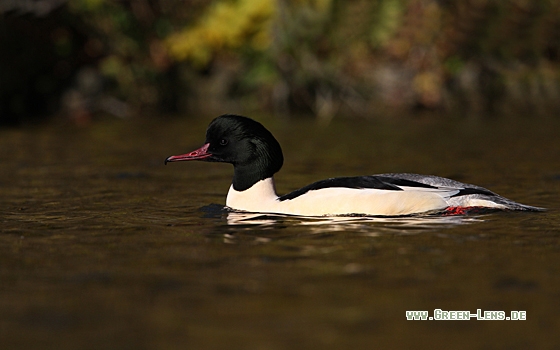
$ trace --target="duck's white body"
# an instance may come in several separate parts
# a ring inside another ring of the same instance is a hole
[[[259,123],[246,117],[231,115],[224,115],[213,120],[208,127],[206,135],[206,143],[198,149],[187,154],[168,157],[165,162],[196,160],[231,163],[234,167],[234,177],[226,199],[226,205],[231,209],[249,212],[299,215],[303,216],[354,215],[397,216],[442,211],[461,214],[471,207],[497,209],[534,211],[542,209],[517,203],[479,186],[467,184],[441,177],[412,174],[382,174],[378,175],[334,178],[318,181],[293,192],[279,197],[276,193],[273,176],[282,167],[283,157],[280,145],[270,132]]]
[[[250,188],[243,191],[236,191],[232,185],[229,190],[226,201],[226,206],[232,209],[241,211],[309,216],[348,215],[353,214],[383,216],[395,216],[443,210],[452,207],[483,207],[499,209],[504,209],[505,205],[478,198],[463,198],[459,200],[451,197],[459,193],[460,189],[447,187],[433,188],[420,188],[401,186],[402,191],[396,191],[377,189],[362,189],[337,187],[325,188],[310,191],[291,199],[282,200],[276,193],[273,178],[267,178],[256,183]]]
[[[292,199],[281,201],[275,191],[273,179],[269,178],[260,181],[247,190],[243,191],[237,191],[231,186],[227,195],[226,206],[232,209],[253,212],[276,213],[307,216],[339,215],[350,214],[381,215],[403,215],[447,208],[448,204],[441,195],[452,195],[458,191],[444,191],[440,192],[426,191],[390,191],[375,189],[360,189],[333,187],[311,191]]]

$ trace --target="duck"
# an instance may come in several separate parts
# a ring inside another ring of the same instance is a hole
[[[335,177],[318,181],[286,194],[279,196],[276,191],[274,176],[282,167],[284,159],[280,144],[268,129],[259,122],[247,117],[231,114],[224,114],[212,120],[206,131],[206,140],[201,147],[191,152],[167,157],[165,163],[184,161],[197,161],[229,163],[233,165],[234,171],[233,179],[226,198],[226,208],[233,211],[292,215],[313,217],[318,216],[404,216],[440,213],[446,215],[460,215],[482,210],[529,211],[542,211],[542,208],[521,204],[501,196],[485,188],[433,175],[423,175],[408,173],[390,173],[361,176]]]

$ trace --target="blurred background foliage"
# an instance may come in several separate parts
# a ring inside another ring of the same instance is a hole
[[[553,112],[560,107],[560,0],[173,0],[0,0],[0,121],[4,124],[15,124],[52,115],[65,115],[78,123],[87,123],[95,114],[109,114],[119,117],[147,115],[268,111],[280,116],[308,114],[327,120],[337,115],[354,115],[362,117],[392,116],[415,110],[440,110],[480,115],[512,112],[530,115]]]

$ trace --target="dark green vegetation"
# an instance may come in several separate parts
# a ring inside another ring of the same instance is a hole
[[[524,111],[529,115],[548,112],[557,108],[560,100],[560,2],[551,0],[460,1],[412,0],[227,0],[219,1],[197,0],[180,1],[168,0],[123,1],[101,0],[64,0],[18,1],[0,0],[0,123],[14,123],[63,112],[79,123],[87,122],[97,112],[121,117],[140,114],[201,112],[207,113],[271,111],[277,114],[310,113],[327,120],[338,114],[371,117],[418,109],[454,110],[469,114]]]

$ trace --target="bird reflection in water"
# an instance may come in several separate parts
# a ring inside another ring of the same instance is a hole
[[[369,235],[376,236],[383,231],[399,231],[405,232],[442,228],[484,221],[481,216],[442,216],[432,215],[389,217],[361,216],[335,216],[313,217],[297,216],[263,213],[254,213],[225,210],[225,217],[227,224],[233,226],[240,225],[259,226],[264,227],[268,226],[272,227],[276,227],[280,225],[296,225],[307,226],[311,228],[319,228],[322,232],[327,231],[339,231],[356,230]]]

